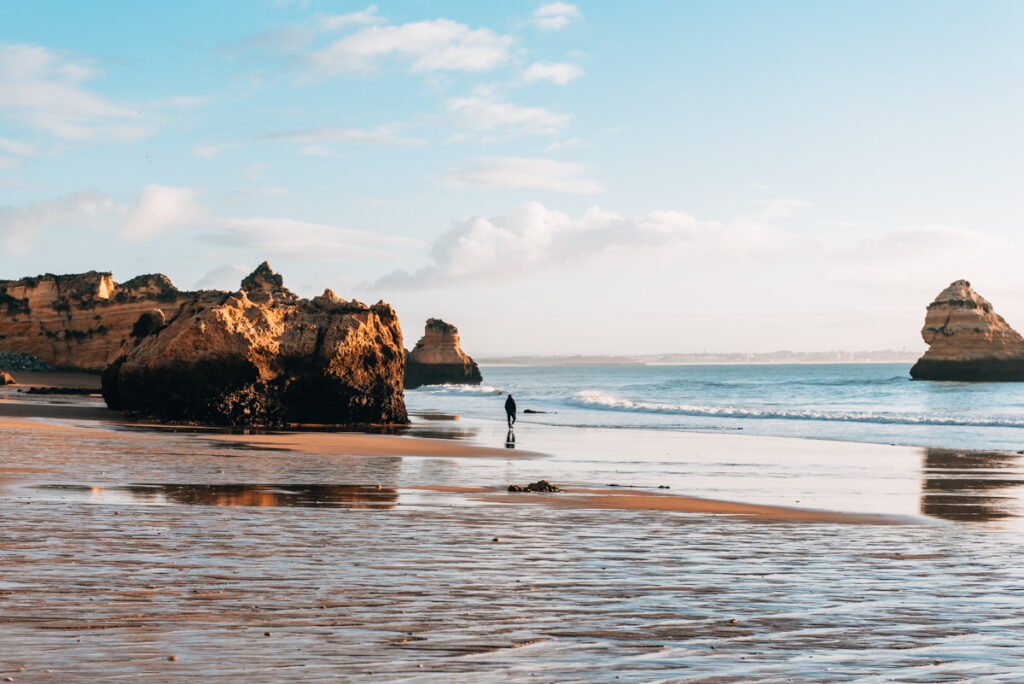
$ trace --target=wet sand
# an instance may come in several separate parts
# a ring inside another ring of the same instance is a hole
[[[1024,607],[1014,598],[1024,582],[1021,498],[1024,470],[1018,455],[710,435],[653,435],[642,431],[552,430],[521,423],[515,449],[506,449],[504,425],[451,421],[447,439],[433,439],[415,459],[387,452],[397,445],[423,441],[409,436],[332,434],[309,441],[306,435],[229,435],[122,424],[89,397],[22,399],[5,390],[0,399],[0,676],[26,682],[113,679],[268,681],[323,679],[406,681],[876,681],[1019,680],[1024,678]],[[565,494],[508,494],[502,488],[543,478],[569,489]],[[521,457],[524,445],[542,456]]]
[[[881,514],[868,514],[794,508],[789,507],[749,504],[690,496],[650,493],[634,493],[620,490],[568,488],[559,493],[501,493],[491,489],[479,487],[408,487],[413,490],[432,491],[477,495],[476,500],[495,503],[539,505],[561,508],[658,511],[682,513],[728,515],[769,522],[787,521],[792,522],[846,524],[922,524],[926,521],[916,517]]]

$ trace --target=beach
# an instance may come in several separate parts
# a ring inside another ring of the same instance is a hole
[[[396,681],[811,681],[934,681],[1024,676],[1017,632],[1024,624],[1024,610],[1015,599],[1020,579],[1022,469],[1015,454],[760,436],[551,426],[521,418],[511,450],[503,422],[422,414],[397,434],[299,431],[250,434],[126,422],[89,396],[27,396],[5,387],[0,405],[0,521],[5,532],[0,548],[0,675],[19,681],[139,678],[269,681],[336,678]],[[549,479],[566,492],[509,494],[507,485]]]

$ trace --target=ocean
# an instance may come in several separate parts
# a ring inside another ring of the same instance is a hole
[[[406,391],[407,406],[414,413],[453,413],[469,418],[504,421],[503,401],[509,391],[517,400],[520,422],[562,426],[737,433],[947,448],[1016,451],[1024,449],[1024,383],[974,383],[911,381],[908,364],[780,364],[776,365],[684,365],[482,366],[484,384],[478,386],[436,385]]]

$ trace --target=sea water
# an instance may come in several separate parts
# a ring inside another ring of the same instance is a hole
[[[484,384],[477,386],[437,385],[405,392],[410,411],[452,413],[475,418],[504,420],[503,400],[510,391],[518,403],[519,421],[552,425],[740,433],[969,449],[1024,450],[1024,383],[975,383],[915,381],[910,378],[908,364],[782,364],[774,365],[661,365],[483,366]]]

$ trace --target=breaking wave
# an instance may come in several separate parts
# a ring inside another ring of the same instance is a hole
[[[601,410],[703,417],[798,420],[874,423],[885,424],[970,426],[985,427],[1024,427],[1024,419],[1012,418],[981,417],[974,419],[936,415],[848,411],[821,411],[798,409],[775,409],[733,406],[708,406],[640,401],[634,401],[613,396],[597,390],[583,390],[574,394],[568,403],[576,407]]]
[[[408,391],[423,392],[436,395],[486,396],[496,396],[504,394],[504,390],[486,384],[474,385],[450,384],[442,384],[438,385],[427,385]]]

